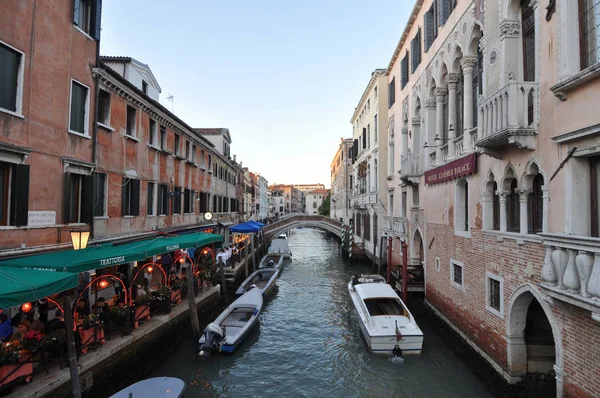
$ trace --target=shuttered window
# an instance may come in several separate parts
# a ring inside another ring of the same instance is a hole
[[[514,177],[511,182],[510,191],[507,197],[506,205],[507,207],[507,230],[510,232],[520,232],[520,207],[519,194],[520,193],[516,192],[517,188],[517,181]]]
[[[193,191],[189,189],[185,189],[184,196],[184,213],[189,214],[194,213],[194,191]]]
[[[100,41],[101,20],[102,0],[73,0],[73,23],[86,33],[95,39]]]
[[[497,183],[495,181],[493,184],[492,195],[493,201],[492,199],[493,213],[492,227],[495,231],[500,229],[500,206],[499,195],[496,193],[498,189],[497,187]]]
[[[29,165],[20,165],[0,162],[0,225],[26,226],[28,222],[29,182]]]
[[[395,77],[394,77],[389,84],[388,93],[388,108],[390,108],[394,105],[395,101]]]
[[[421,61],[421,29],[419,29],[416,35],[411,42],[411,50],[412,54],[411,65],[411,72],[414,73],[419,65]]]
[[[93,178],[95,186],[94,195],[94,216],[99,217],[106,216],[106,205],[105,207],[107,196],[107,175],[102,173],[93,173],[94,178]]]
[[[17,111],[17,96],[19,75],[19,71],[22,55],[16,51],[4,45],[0,44],[0,108],[3,108],[15,112]]]
[[[168,215],[169,213],[169,189],[168,185],[164,184],[160,184],[162,185],[159,185],[158,194],[158,211],[159,215]]]
[[[182,191],[183,190],[179,187],[174,187],[173,198],[172,196],[173,204],[173,214],[181,214]]]
[[[122,216],[135,216],[139,215],[140,189],[140,180],[133,179],[127,178],[123,178],[122,195]]]
[[[409,54],[407,50],[405,57],[402,59],[401,64],[401,90],[405,87],[408,82],[409,76],[408,64],[409,58]]]
[[[69,129],[73,132],[85,135],[87,135],[86,121],[87,119],[87,106],[88,88],[77,82],[72,81],[71,94],[70,119]]]
[[[447,21],[451,12],[452,4],[451,0],[437,0],[438,25],[439,26],[443,26]]]
[[[132,137],[136,137],[136,119],[137,121],[136,114],[136,110],[135,108],[128,105],[127,107],[126,120],[126,133],[127,135]]]
[[[533,234],[542,232],[543,218],[543,194],[542,187],[544,184],[544,180],[542,174],[537,174],[533,181],[532,188],[532,192],[528,196],[528,233]]]
[[[579,25],[580,47],[580,60],[582,70],[594,65],[600,61],[600,0],[579,0]]]
[[[534,10],[529,1],[530,0],[521,0],[522,22],[522,29],[524,78],[525,81],[535,81],[535,17]]]
[[[147,187],[147,215],[155,215],[155,190],[156,184],[151,182],[148,182]]]

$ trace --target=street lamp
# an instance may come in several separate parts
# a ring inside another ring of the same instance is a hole
[[[84,249],[88,246],[87,245],[89,239],[90,233],[89,231],[71,231],[71,239],[73,246],[74,251],[75,250]]]

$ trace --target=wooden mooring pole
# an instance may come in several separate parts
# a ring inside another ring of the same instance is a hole
[[[187,282],[188,290],[187,295],[191,322],[194,338],[198,339],[200,335],[200,331],[199,322],[195,300],[194,278],[193,277],[192,266],[188,266],[186,269]]]
[[[63,301],[64,317],[66,326],[67,354],[69,363],[73,398],[81,398],[81,390],[79,374],[74,332],[74,325],[73,314],[70,299],[67,295]]]
[[[227,294],[226,281],[225,275],[224,264],[221,257],[220,256],[219,261],[221,277],[221,282],[222,290],[226,304],[228,305],[229,303]]]

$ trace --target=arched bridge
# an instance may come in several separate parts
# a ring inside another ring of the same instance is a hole
[[[282,219],[274,223],[268,225],[264,228],[265,238],[269,241],[276,237],[278,235],[298,226],[315,227],[323,229],[328,231],[340,238],[342,237],[342,232],[343,224],[335,220],[325,216],[305,215],[297,215]]]

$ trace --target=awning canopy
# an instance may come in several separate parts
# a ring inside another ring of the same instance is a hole
[[[230,228],[230,231],[236,233],[254,233],[259,232],[262,227],[259,226],[251,222],[247,222],[245,223],[239,224],[235,226]]]
[[[224,240],[220,235],[199,232],[190,234],[176,235],[160,235],[151,239],[115,246],[111,244],[79,250],[71,250],[37,255],[6,260],[0,262],[0,267],[7,267],[38,270],[78,273],[107,267],[119,264],[135,261],[142,261],[151,256],[185,248],[199,247]]]
[[[78,275],[73,273],[40,271],[5,267],[0,267],[0,308],[5,308],[20,305],[26,302],[35,301],[50,295],[64,291],[76,287],[78,283]]]
[[[250,221],[247,223],[252,223],[254,225],[259,226],[257,227],[262,228],[266,225],[265,224],[255,221]]]

